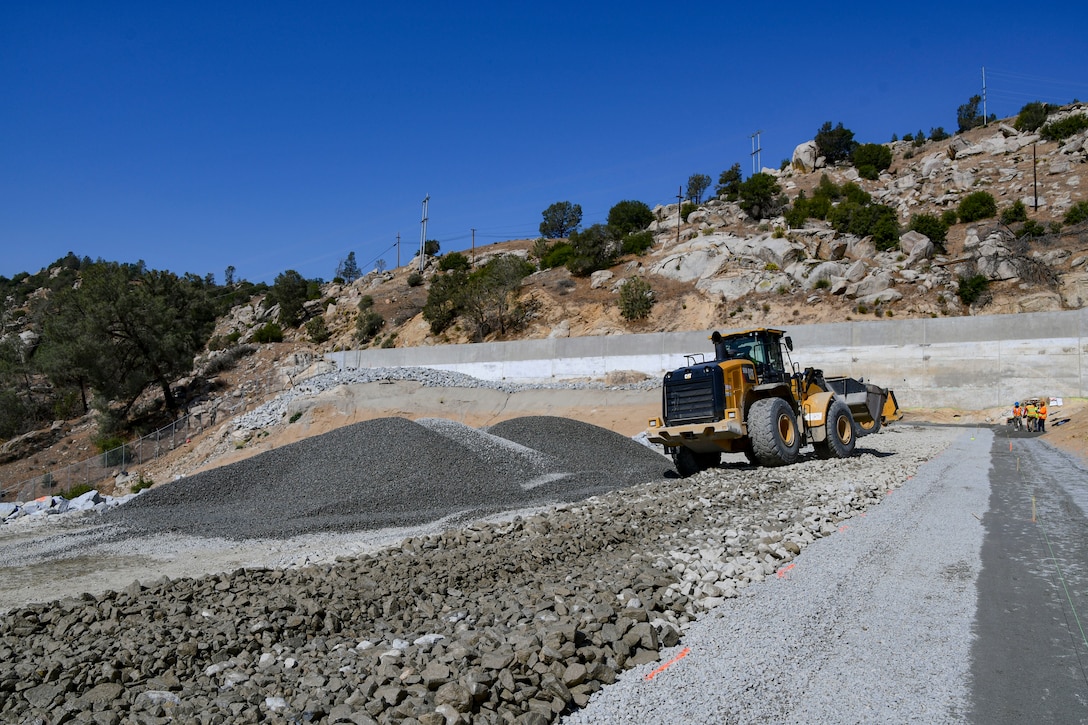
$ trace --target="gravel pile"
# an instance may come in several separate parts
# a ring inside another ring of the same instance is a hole
[[[12,610],[0,620],[0,721],[67,719],[74,722],[209,722],[499,723],[547,723],[588,704],[591,697],[631,667],[645,667],[673,649],[706,613],[780,571],[804,549],[881,501],[951,440],[949,430],[898,427],[865,439],[859,456],[841,461],[806,460],[794,466],[763,470],[732,463],[687,479],[658,478],[540,513],[403,540],[399,546],[332,564],[288,570],[248,569],[203,578],[134,583],[128,590]],[[499,497],[528,494],[522,486],[466,479],[466,473],[508,475],[487,461],[488,451],[507,446],[484,436],[472,442],[425,425],[381,422],[381,433],[408,435],[427,444],[400,459],[401,470],[369,457],[346,454],[349,464],[266,454],[246,472],[272,481],[301,480],[295,491],[328,484],[336,470],[355,481],[385,480],[434,502],[435,511],[463,507],[469,493]],[[602,451],[593,430],[575,429],[577,445],[551,436],[571,423],[528,418],[497,425],[487,433],[513,443],[532,474],[557,460],[580,473],[549,492],[596,486],[596,470],[627,470],[620,462],[635,449]],[[251,512],[238,507],[230,525],[245,526],[274,512],[230,474],[221,479],[197,477],[184,481],[208,509],[245,495]],[[203,525],[184,494],[146,508],[142,498],[119,510],[168,526],[172,509],[188,530]],[[350,505],[402,507],[392,518],[411,517],[403,498],[358,484]],[[397,441],[359,434],[357,427],[326,452],[346,446],[390,453]],[[314,515],[336,527],[344,501],[330,503]],[[658,712],[637,712],[640,721],[674,721]],[[613,711],[614,722],[634,721]],[[448,473],[456,485],[440,485]]]
[[[150,490],[125,505],[106,514],[104,519],[140,533],[175,532],[232,539],[285,538],[304,533],[345,531],[416,525],[456,515],[478,517],[494,511],[572,500],[660,478],[673,471],[669,459],[623,436],[595,426],[557,417],[537,416],[512,420],[482,432],[450,421],[419,423],[398,417],[359,422]]]

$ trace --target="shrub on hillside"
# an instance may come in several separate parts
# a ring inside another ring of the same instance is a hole
[[[1088,201],[1079,201],[1072,206],[1067,212],[1062,221],[1068,225],[1073,225],[1088,221]]]
[[[1051,141],[1061,141],[1088,128],[1088,115],[1082,114],[1073,114],[1059,121],[1048,123],[1043,126],[1039,129],[1040,135],[1045,139]]]
[[[995,198],[987,191],[978,191],[970,194],[962,199],[957,210],[958,217],[961,222],[968,223],[995,216],[997,211]]]
[[[926,214],[917,214],[912,216],[908,225],[908,229],[916,231],[928,237],[935,247],[941,251],[944,251],[948,227],[941,219],[934,215]]]
[[[952,209],[947,209],[941,213],[941,220],[948,228],[958,223],[958,214],[956,210]]]
[[[283,337],[282,329],[276,322],[270,322],[256,330],[253,336],[253,341],[260,344],[274,343],[283,342]]]
[[[470,261],[467,256],[460,252],[450,252],[440,259],[438,265],[439,271],[462,270],[466,270],[470,268]]]
[[[627,235],[623,240],[621,251],[623,255],[642,255],[653,246],[653,234],[649,231],[643,231]]]
[[[1015,223],[1022,222],[1026,222],[1028,219],[1026,207],[1021,200],[1016,200],[1013,204],[1003,209],[1000,216],[1001,223],[1010,226]]]
[[[544,254],[540,259],[540,265],[542,269],[549,269],[557,267],[565,266],[569,260],[573,255],[574,250],[570,243],[566,242],[558,242],[550,245]]]
[[[1030,132],[1038,130],[1045,122],[1048,115],[1047,105],[1038,101],[1034,101],[1026,104],[1021,108],[1013,125],[1018,130],[1024,132]]]
[[[619,297],[619,304],[621,315],[627,320],[643,319],[650,314],[654,302],[652,289],[649,283],[641,277],[627,279],[620,288]]]
[[[615,260],[619,247],[612,233],[611,222],[608,226],[596,224],[580,232],[572,232],[569,238],[571,254],[566,263],[566,267],[576,276],[588,276],[593,272],[610,267]]]
[[[892,161],[892,154],[891,149],[884,145],[880,144],[866,143],[856,147],[852,155],[852,160],[859,173],[863,178],[876,179],[880,172],[889,168]]]
[[[422,285],[424,280],[422,274],[418,272],[413,272],[408,275],[406,282],[409,287],[417,287]]]
[[[968,276],[959,276],[958,280],[957,295],[963,304],[970,306],[981,299],[987,291],[989,286],[989,282],[988,278],[980,274],[975,274]]]
[[[323,317],[319,316],[305,322],[305,329],[311,341],[316,344],[322,343],[328,340],[331,336]]]
[[[689,201],[685,201],[681,206],[680,213],[681,218],[686,222],[687,222],[689,216],[692,212],[696,211],[698,207],[695,203]]]

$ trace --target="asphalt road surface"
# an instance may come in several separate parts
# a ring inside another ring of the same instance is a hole
[[[977,583],[978,600],[971,657],[972,719],[976,723],[1088,722],[1088,486],[1088,472],[1071,457],[1043,444],[1038,434],[1001,432],[994,437],[989,475],[991,490],[988,512],[983,517],[982,569]]]

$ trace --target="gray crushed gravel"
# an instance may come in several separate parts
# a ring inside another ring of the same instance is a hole
[[[724,604],[687,628],[681,645],[662,652],[662,662],[685,653],[675,664],[646,680],[660,662],[625,672],[616,684],[597,693],[588,706],[564,719],[566,725],[652,722],[664,725],[698,722],[751,723],[963,722],[968,716],[970,651],[983,530],[981,519],[987,509],[990,490],[987,479],[992,432],[961,433],[955,443],[879,506],[841,526],[837,534],[814,543],[790,569]]]
[[[484,433],[451,421],[419,423],[400,418],[386,418],[361,422],[297,442],[230,465],[203,472],[148,491],[103,516],[103,520],[142,533],[170,532],[235,539],[284,538],[311,532],[336,532],[416,525],[456,515],[465,516],[576,499],[660,478],[673,470],[668,459],[630,439],[598,427],[563,418],[536,416],[507,421]]]

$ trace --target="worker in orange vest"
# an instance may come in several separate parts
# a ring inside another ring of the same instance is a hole
[[[1012,425],[1014,430],[1018,430],[1022,429],[1023,421],[1022,422],[1023,411],[1018,400],[1014,405],[1012,413]]]
[[[1048,413],[1047,398],[1043,397],[1041,400],[1037,412],[1037,430],[1040,432],[1045,432],[1045,425]]]

